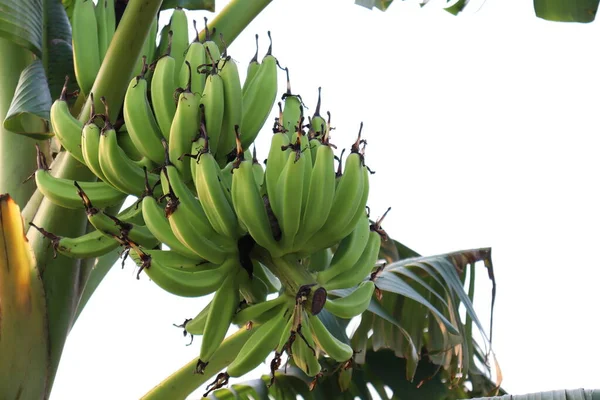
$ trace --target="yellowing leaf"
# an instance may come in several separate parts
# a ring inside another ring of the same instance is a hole
[[[32,250],[26,238],[19,207],[9,195],[4,194],[0,196],[0,363],[0,371],[10,371],[0,375],[0,398],[43,398],[45,391],[48,362],[48,341],[46,308],[44,292]]]

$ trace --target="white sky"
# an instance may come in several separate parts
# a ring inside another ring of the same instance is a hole
[[[367,141],[367,164],[377,172],[372,176],[370,206],[375,217],[392,205],[384,227],[392,237],[425,255],[479,247],[491,247],[498,287],[493,346],[504,375],[503,387],[513,394],[559,389],[600,388],[597,362],[600,350],[594,339],[599,329],[597,285],[600,275],[596,249],[600,241],[599,176],[597,98],[600,88],[597,25],[547,23],[535,17],[531,0],[488,0],[479,11],[455,17],[438,9],[433,1],[425,8],[397,0],[385,14],[356,6],[352,0],[276,0],[270,5],[229,48],[243,73],[254,52],[254,33],[261,34],[261,56],[267,49],[266,30],[272,30],[275,56],[290,69],[293,91],[301,94],[313,114],[318,86],[323,86],[323,108],[332,112],[333,142],[345,148],[353,141],[362,120]],[[71,332],[55,383],[52,399],[137,399],[172,372],[198,355],[200,339],[191,346],[172,325],[197,314],[207,299],[183,299],[166,294],[144,277],[137,282],[132,263],[112,269]],[[490,288],[482,266],[477,290],[481,318],[487,315]],[[268,127],[258,141],[259,158],[267,156],[269,136]],[[192,13],[199,22],[208,13]],[[283,93],[284,73],[279,76]],[[216,1],[220,10],[226,1]]]

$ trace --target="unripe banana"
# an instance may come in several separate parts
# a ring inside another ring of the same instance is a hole
[[[361,314],[367,309],[371,301],[372,295],[376,286],[373,281],[369,280],[361,282],[357,288],[347,296],[332,300],[326,299],[325,307],[328,311],[340,318],[349,319]]]
[[[161,142],[162,135],[147,98],[147,80],[144,78],[143,73],[133,78],[130,82],[126,92],[123,107],[123,113],[128,132],[131,139],[141,154],[159,165],[164,163],[164,149]]]
[[[312,137],[319,137],[321,138],[325,136],[327,129],[328,125],[324,118],[320,115],[321,101],[321,86],[318,89],[318,99],[316,108],[310,123],[310,131]]]
[[[207,295],[212,293],[223,285],[224,279],[227,280],[232,273],[234,265],[229,261],[220,265],[210,264],[202,264],[203,269],[199,269],[195,271],[180,270],[173,268],[169,268],[154,260],[143,252],[136,252],[131,252],[130,256],[159,287],[172,294],[183,297],[198,297]]]
[[[103,60],[113,36],[116,28],[115,9],[114,0],[98,0],[95,10],[97,27],[98,37],[99,56],[101,61]]]
[[[276,202],[279,200],[276,194],[277,183],[282,172],[288,160],[289,155],[291,152],[289,139],[285,133],[274,133],[271,139],[271,143],[266,165],[264,178],[266,185],[266,189],[272,208],[278,208],[281,206]]]
[[[234,151],[236,146],[235,137],[235,131],[234,127],[241,124],[242,106],[242,88],[237,65],[233,59],[225,53],[225,57],[219,61],[219,75],[222,77],[224,97],[224,108],[221,131],[219,135],[219,144],[215,156],[220,165],[223,166],[227,163],[229,155]]]
[[[106,181],[106,178],[100,167],[99,154],[100,128],[91,120],[84,125],[81,134],[81,149],[83,158],[88,168],[101,180]]]
[[[310,377],[316,376],[321,370],[321,366],[318,360],[315,343],[311,331],[311,324],[309,319],[307,313],[302,310],[302,314],[301,325],[297,326],[296,336],[291,347],[293,362]]]
[[[173,251],[167,250],[152,250],[144,249],[144,253],[151,257],[153,263],[160,263],[163,267],[180,271],[186,271],[190,272],[211,270],[216,267],[214,264],[210,264],[196,256],[193,259]]]
[[[341,362],[345,362],[353,357],[353,349],[347,344],[340,341],[330,333],[320,320],[318,316],[309,315],[310,327],[311,333],[318,347],[324,351],[328,355],[336,361]]]
[[[243,325],[258,318],[267,312],[277,307],[285,304],[288,307],[293,306],[294,298],[285,294],[281,294],[276,298],[253,305],[251,305],[237,312],[233,318],[232,323],[239,325]]]
[[[151,94],[152,104],[155,116],[163,137],[169,140],[171,125],[175,114],[177,101],[176,97],[175,70],[176,61],[170,54],[170,45],[166,53],[159,58],[155,64],[151,85]]]
[[[333,151],[327,141],[323,145],[319,144],[315,163],[311,170],[307,198],[302,211],[302,221],[300,231],[294,242],[294,248],[300,250],[305,242],[324,226],[327,220],[332,208],[335,192],[335,183],[334,156]]]
[[[283,254],[274,238],[269,217],[258,187],[255,182],[252,165],[252,161],[241,159],[239,162],[238,167],[233,170],[232,189],[231,190],[234,208],[238,218],[245,227],[256,242],[261,246],[265,248],[271,253],[272,257],[278,257]],[[238,138],[238,156],[242,155],[240,143]]]
[[[135,243],[147,248],[154,248],[160,244],[151,233],[146,226],[123,221],[109,214],[105,211],[101,211],[92,204],[91,200],[79,184],[75,181],[75,185],[77,192],[84,204],[88,220],[96,229],[110,237],[115,237],[124,244],[131,242]]]
[[[174,9],[174,10],[169,23],[170,30],[172,31],[171,50],[171,55],[175,60],[175,71],[179,72],[184,64],[185,52],[189,45],[188,20],[185,12],[182,8],[178,7]],[[179,82],[179,75],[176,74],[174,82],[177,86]]]
[[[310,256],[309,260],[309,264],[307,265],[307,269],[312,272],[320,272],[330,267],[331,262],[333,254],[330,248],[325,248],[314,253]]]
[[[85,95],[89,94],[99,70],[101,63],[97,25],[93,0],[75,0],[72,22],[72,35],[73,57],[74,69],[78,84],[81,90]]]
[[[205,328],[208,315],[211,307],[212,299],[194,318],[184,323],[184,328],[189,334],[194,335],[200,335],[204,333]]]
[[[353,231],[341,241],[336,250],[331,261],[330,267],[322,271],[317,274],[317,281],[322,284],[329,281],[340,274],[351,273],[351,269],[359,259],[363,253],[367,245],[370,229],[370,223],[368,218],[364,212],[362,217],[356,225]]]
[[[83,209],[84,205],[81,200],[74,185],[75,181],[68,179],[56,177],[52,176],[46,162],[44,155],[36,144],[38,169],[35,173],[35,179],[38,190],[53,203],[65,208],[74,209]],[[116,190],[111,186],[103,182],[80,182],[81,187],[85,190],[98,206],[102,208],[116,204],[124,200],[126,195]]]
[[[243,148],[247,149],[257,136],[268,117],[274,104],[277,93],[277,61],[271,53],[272,47],[272,43],[266,55],[263,59],[255,76],[245,92],[243,92],[242,109],[241,139]]]
[[[183,181],[187,183],[191,180],[190,160],[185,159],[184,155],[190,153],[193,141],[199,129],[199,115],[200,95],[193,94],[188,88],[179,95],[179,99],[171,127],[169,138],[169,157],[171,162],[181,174]]]
[[[202,260],[196,253],[192,251],[186,246],[179,241],[173,232],[166,216],[165,215],[165,211],[158,203],[156,199],[149,195],[145,195],[141,204],[145,223],[150,231],[160,242],[165,244],[172,250],[191,259]]]
[[[139,163],[132,161],[119,146],[117,140],[116,133],[111,123],[107,120],[101,132],[99,147],[99,159],[102,172],[110,184],[117,189],[124,193],[138,196],[144,193],[146,185],[146,179],[148,179],[151,187],[155,186],[159,178],[156,174],[146,174],[144,170],[140,165],[143,161]]]
[[[366,205],[366,201],[368,197],[368,179],[365,186],[365,178],[368,178],[364,171],[364,160],[363,156],[358,149],[358,143],[360,143],[360,133],[356,143],[352,147],[352,152],[347,158],[344,168],[344,172],[337,185],[330,213],[326,221],[321,230],[311,237],[303,249],[309,253],[324,247],[329,247],[334,244],[352,231],[353,226],[348,226],[345,222],[354,220],[354,218],[358,219],[357,213],[362,212]]]
[[[245,79],[243,85],[242,89],[242,93],[245,94],[254,78],[259,70],[260,64],[258,61],[258,34],[255,35],[256,45],[256,51],[254,56],[251,60],[248,65]]]
[[[222,78],[217,72],[216,64],[213,64],[213,68],[206,79],[204,90],[199,106],[204,108],[204,119],[209,141],[209,148],[216,152],[219,144],[219,138],[221,133],[225,103],[225,98]]]
[[[51,240],[54,251],[70,258],[79,259],[99,257],[119,247],[122,244],[114,238],[110,237],[98,230],[95,230],[75,238],[67,237],[61,237],[48,232],[32,223],[29,224],[42,233],[42,235]]]
[[[301,128],[301,120],[303,113],[303,105],[300,96],[292,94],[289,76],[289,71],[286,67],[287,89],[286,93],[281,97],[284,102],[284,105],[281,123],[283,130],[291,141],[295,140],[296,134]]]
[[[323,285],[327,291],[352,287],[358,284],[366,278],[371,272],[375,266],[378,256],[381,243],[381,237],[379,232],[372,230],[369,234],[367,245],[358,261],[356,263],[347,273],[340,274],[335,277]]]
[[[206,75],[203,70],[209,62],[207,59],[205,47],[198,39],[198,35],[196,30],[196,37],[189,46],[186,52],[184,61],[179,72],[179,87],[186,87],[191,80],[190,88],[193,93],[200,95],[203,93],[206,79]],[[189,62],[191,69],[186,66],[185,61]],[[196,22],[194,19],[194,29],[196,29]]]
[[[204,329],[199,359],[196,370],[200,373],[204,373],[204,368],[208,365],[212,356],[219,347],[226,334],[239,303],[239,299],[237,279],[237,273],[247,273],[240,270],[235,273],[235,270],[226,277],[217,291],[215,292],[207,318],[206,325]],[[227,262],[239,263],[235,260]]]
[[[50,119],[53,131],[62,146],[76,159],[82,163],[85,163],[80,145],[81,145],[81,133],[83,125],[80,121],[71,114],[69,108],[67,101],[67,88],[68,78],[66,78],[60,97],[52,104],[50,112]]]
[[[140,56],[136,66],[133,71],[134,75],[139,74],[144,68],[144,63],[152,64],[155,59],[156,47],[156,41],[158,25],[158,19],[156,16],[152,21],[148,34],[142,47]],[[151,78],[149,74],[153,71],[148,71],[146,74],[149,81],[153,80],[153,74]]]
[[[287,162],[278,180],[275,195],[276,201],[273,211],[281,228],[282,234],[282,239],[280,244],[284,252],[290,252],[293,248],[293,243],[300,226],[302,206],[303,202],[304,180],[306,178],[306,170],[305,165],[307,161],[303,153],[295,147],[288,156]]]
[[[267,357],[276,347],[280,338],[285,331],[286,326],[284,317],[288,307],[281,307],[278,313],[273,318],[256,328],[256,331],[244,345],[234,360],[227,368],[226,373],[232,377],[239,377],[249,372],[264,361]]]
[[[244,232],[240,227],[235,212],[227,198],[227,196],[221,183],[221,171],[211,152],[205,151],[199,154],[195,172],[195,185],[200,202],[204,211],[214,230],[221,235],[227,237],[237,240]]]

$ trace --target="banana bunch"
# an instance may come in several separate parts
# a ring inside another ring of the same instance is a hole
[[[226,49],[222,52],[205,23],[206,41],[188,40],[188,21],[185,10],[177,7],[167,25],[160,32],[160,44],[154,49],[157,27],[153,27],[141,55],[139,67],[126,88],[122,114],[125,123],[117,129],[108,117],[108,104],[103,100],[106,114],[97,114],[93,108],[85,124],[72,116],[67,103],[66,83],[60,98],[51,107],[51,124],[61,146],[97,176],[93,182],[75,182],[54,177],[40,151],[35,179],[39,189],[52,202],[66,208],[85,209],[92,231],[78,238],[60,237],[35,226],[59,253],[78,258],[95,257],[122,247],[139,268],[155,283],[169,293],[184,297],[214,296],[198,314],[181,325],[185,334],[203,335],[196,372],[203,373],[226,336],[230,324],[247,327],[253,333],[238,353],[229,355],[232,362],[209,387],[209,391],[224,386],[230,377],[238,377],[257,367],[275,351],[270,365],[273,372],[280,366],[283,354],[309,376],[317,376],[321,370],[320,357],[327,357],[344,364],[355,354],[350,346],[329,332],[326,318],[319,314],[323,308],[338,318],[350,319],[366,311],[375,292],[376,269],[381,241],[387,237],[381,227],[382,217],[372,222],[367,212],[370,171],[365,163],[365,141],[362,137],[362,124],[345,160],[333,152],[331,114],[321,115],[321,88],[313,115],[305,118],[306,107],[300,95],[292,93],[287,67],[287,86],[279,104],[267,157],[263,165],[250,148],[271,113],[278,91],[278,62],[272,53],[272,41],[264,58],[258,63],[258,36],[256,53],[247,68],[245,82],[241,81],[237,65]],[[90,20],[89,5],[96,20],[108,21],[106,15],[113,2],[101,0],[95,9],[91,0],[77,0],[76,13],[81,21]],[[101,60],[111,36],[105,24],[97,29],[97,58]],[[88,93],[96,73],[77,77],[83,93]],[[138,198],[133,206],[118,212],[127,195]],[[79,57],[76,63],[88,62]]]

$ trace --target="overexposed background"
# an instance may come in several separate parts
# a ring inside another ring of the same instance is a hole
[[[332,111],[333,141],[339,148],[350,146],[363,120],[367,147],[367,164],[377,173],[372,176],[370,206],[374,217],[393,207],[383,226],[392,237],[426,256],[477,247],[491,247],[498,286],[494,325],[494,348],[504,376],[503,386],[511,395],[566,388],[600,388],[597,362],[600,352],[595,339],[599,328],[597,287],[600,276],[597,249],[600,242],[600,179],[599,134],[600,52],[598,24],[565,24],[548,22],[535,18],[532,0],[488,0],[477,13],[479,0],[457,18],[443,11],[432,1],[425,7],[398,0],[384,13],[355,6],[352,0],[275,0],[230,47],[229,52],[238,62],[242,76],[255,50],[254,33],[259,33],[261,58],[268,46],[266,31],[272,31],[275,56],[290,70],[293,93],[302,94],[312,116],[319,86],[323,86],[323,110]],[[181,299],[161,291],[143,275],[138,282],[133,264],[114,268],[94,295],[69,336],[51,399],[137,399],[175,370],[198,355],[200,340],[196,339],[191,347],[174,324],[196,315],[208,299]],[[490,287],[482,267],[476,293],[477,308],[484,319],[489,309]],[[267,156],[271,118],[257,142],[260,160]],[[188,14],[201,23],[206,11]],[[285,89],[283,72],[280,76],[280,93]],[[227,1],[217,0],[217,12]]]

